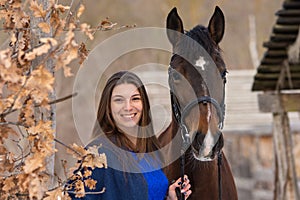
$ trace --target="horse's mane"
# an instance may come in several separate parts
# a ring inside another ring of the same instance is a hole
[[[191,30],[186,32],[186,35],[193,39],[201,45],[210,55],[214,53],[214,48],[215,48],[212,44],[212,40],[209,34],[209,32],[207,28],[201,25],[197,25],[192,29]]]

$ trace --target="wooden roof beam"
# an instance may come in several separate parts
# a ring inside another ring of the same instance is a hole
[[[282,93],[278,94],[266,92],[262,94],[258,94],[258,99],[259,109],[261,112],[270,113],[274,113],[283,111],[286,112],[300,112],[300,106],[299,102],[300,96],[300,92],[291,94],[292,93]]]

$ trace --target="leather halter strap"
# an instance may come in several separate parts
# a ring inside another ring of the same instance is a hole
[[[224,120],[224,116],[223,111],[219,103],[214,98],[207,96],[202,96],[192,101],[184,107],[181,116],[180,123],[183,124],[184,124],[184,119],[185,117],[190,111],[193,107],[201,103],[205,103],[209,102],[210,103],[216,108],[217,114],[219,118],[219,127],[222,126]]]

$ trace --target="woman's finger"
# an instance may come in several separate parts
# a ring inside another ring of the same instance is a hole
[[[190,191],[191,185],[187,183],[186,184],[185,182],[182,186],[181,192],[183,193],[188,191],[189,189]]]
[[[193,191],[189,190],[188,191],[184,193],[185,197],[185,199],[188,199],[189,195],[190,196],[192,192]]]
[[[174,189],[173,190],[178,187],[181,187],[182,183],[181,178],[178,178],[175,182],[170,185],[170,189]]]
[[[182,185],[181,184],[182,188],[185,188],[190,182],[190,181],[186,175],[184,177],[184,181]]]
[[[183,183],[181,178],[179,178],[175,181],[173,181],[171,185],[169,187],[169,195],[170,199],[177,199],[175,192],[176,189],[179,189],[179,192],[183,194],[184,194],[186,200],[189,197],[192,192],[190,189],[191,188],[190,181],[187,175],[184,175],[183,181]]]
[[[184,181],[181,188],[181,193],[183,193],[185,197],[186,200],[190,195],[192,192],[190,189],[191,188],[190,181],[187,176],[184,176]]]

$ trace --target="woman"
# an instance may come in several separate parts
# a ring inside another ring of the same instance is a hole
[[[172,200],[177,200],[176,189],[182,187],[179,191],[184,194],[186,200],[191,193],[190,186],[187,176],[185,176],[183,185],[180,178],[169,186],[168,180],[162,171],[161,156],[159,150],[159,143],[154,133],[151,117],[149,100],[144,86],[141,80],[133,73],[126,71],[121,71],[113,75],[107,82],[105,86],[101,97],[97,115],[97,121],[94,128],[93,135],[93,141],[87,146],[101,145],[100,151],[106,154],[108,164],[108,168],[94,168],[91,178],[98,181],[94,190],[85,189],[86,193],[84,199],[95,200],[113,200],[118,199],[127,200],[161,200],[165,199]],[[71,199],[76,199],[74,193],[70,192]],[[100,194],[96,191],[102,191],[105,187],[105,192]]]

